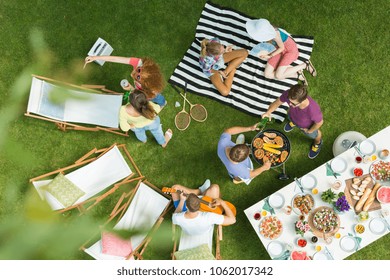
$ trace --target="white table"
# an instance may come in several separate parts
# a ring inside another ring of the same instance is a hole
[[[327,247],[334,259],[344,259],[355,252],[347,252],[341,249],[340,244],[341,238],[351,233],[355,236],[354,227],[357,223],[356,215],[353,209],[345,213],[340,215],[341,227],[338,232],[342,237],[338,239],[334,238],[330,244],[326,244],[321,237],[316,244],[311,243],[310,238],[314,235],[310,231],[305,233],[305,237],[308,241],[307,247],[302,248],[296,245],[296,240],[301,236],[295,233],[295,223],[298,219],[298,215],[293,212],[289,215],[285,214],[282,209],[275,209],[275,214],[281,221],[283,225],[283,232],[276,240],[286,244],[294,244],[294,250],[301,251],[306,251],[308,256],[312,256],[316,253],[315,246],[319,245],[323,248]],[[322,201],[320,196],[322,192],[330,188],[335,179],[333,176],[326,176],[326,163],[309,172],[317,178],[317,184],[318,194],[312,195],[315,201],[315,208],[319,206],[331,206],[327,203]],[[352,170],[358,164],[367,175],[371,163],[365,163],[355,164],[355,160],[356,151],[352,148],[339,155],[347,161],[348,165],[347,169],[337,178],[342,181],[354,177]],[[265,247],[265,249],[272,240],[265,238],[260,234],[259,229],[260,220],[254,220],[254,213],[262,211],[265,200],[265,198],[245,210],[244,211],[254,230]],[[369,223],[371,219],[381,215],[381,210],[369,211],[370,219],[363,223],[366,229],[364,233],[358,236],[362,238],[360,245],[360,249],[379,239],[383,236],[389,233],[388,229],[383,235],[378,235],[371,232],[369,228]],[[390,125],[388,127],[373,135],[369,139],[373,140],[376,146],[376,155],[381,150],[385,148],[390,149]],[[291,205],[292,199],[294,195],[301,192],[294,181],[278,191],[285,198],[285,202],[284,206]],[[386,208],[390,210],[390,204],[382,205],[382,209]],[[344,190],[342,186],[337,192]],[[389,185],[389,181],[382,184]],[[271,214],[267,212],[267,217]]]

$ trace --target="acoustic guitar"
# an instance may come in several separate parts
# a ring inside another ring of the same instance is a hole
[[[215,199],[207,196],[203,196],[202,198],[198,198],[200,201],[200,209],[198,210],[205,212],[212,212],[218,214],[223,214],[224,210],[222,206],[220,205],[217,206],[213,205],[213,200]],[[163,187],[161,192],[168,193],[182,193],[182,191],[171,188]],[[236,209],[234,205],[232,203],[225,201],[227,205],[231,210],[233,213],[235,217],[236,215]]]

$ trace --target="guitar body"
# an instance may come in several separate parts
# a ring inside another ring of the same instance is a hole
[[[218,214],[223,214],[224,210],[222,206],[213,206],[215,207],[210,206],[212,203],[214,199],[210,197],[206,196],[201,197],[203,198],[199,198],[200,202],[200,209],[198,210],[205,212],[212,212]],[[163,187],[161,192],[168,193],[180,193],[181,191],[171,188]],[[225,201],[227,205],[231,210],[233,213],[235,217],[236,215],[236,209],[234,205],[232,203]]]
[[[213,200],[213,198],[206,196],[204,196],[199,200],[204,201],[208,203],[200,203],[200,211],[207,212],[212,212],[218,214],[223,214],[223,207],[219,205],[220,206],[212,207],[208,205],[211,204]],[[236,215],[236,209],[234,205],[232,203],[225,201],[225,202],[227,205],[232,211],[234,215],[235,217]]]

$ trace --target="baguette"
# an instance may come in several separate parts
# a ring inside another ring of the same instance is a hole
[[[362,195],[360,199],[357,203],[355,207],[355,211],[358,212],[360,212],[361,211],[364,204],[368,198],[368,197],[372,191],[372,189],[368,188],[366,188],[363,195]]]
[[[363,211],[368,211],[368,210],[374,201],[375,199],[377,190],[378,190],[381,185],[378,183],[376,183],[372,190],[372,191],[369,196],[365,203],[364,202]]]

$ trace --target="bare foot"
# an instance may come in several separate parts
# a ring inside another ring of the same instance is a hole
[[[173,133],[171,129],[168,129],[165,133],[164,138],[165,136],[165,143],[161,146],[164,148],[165,148],[170,140],[171,140]]]

